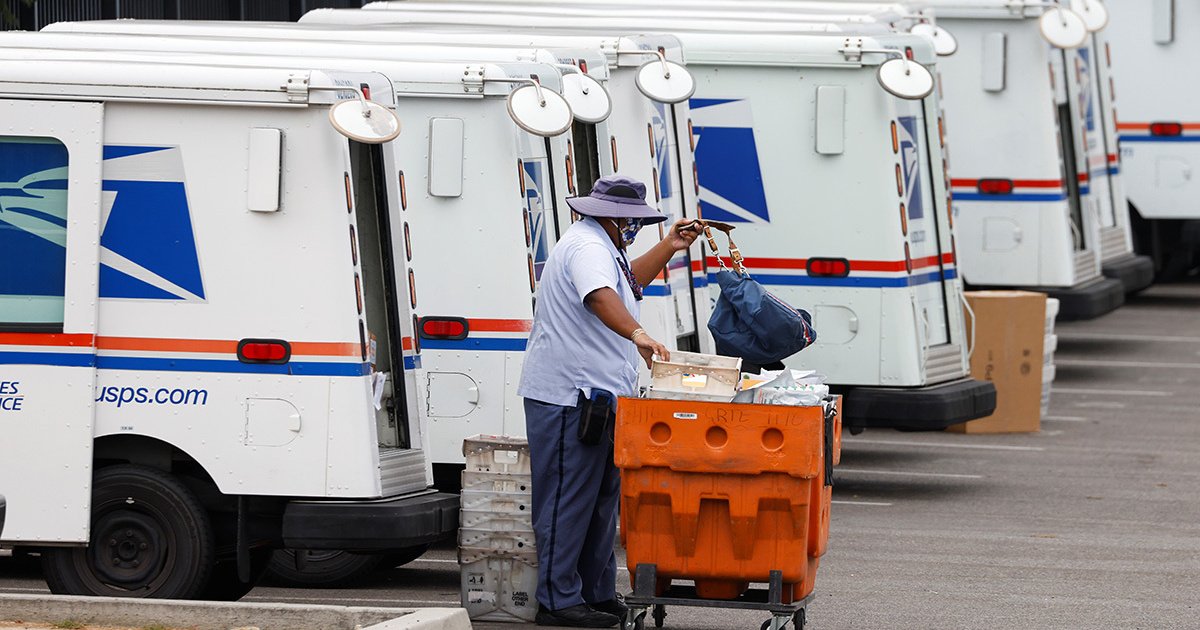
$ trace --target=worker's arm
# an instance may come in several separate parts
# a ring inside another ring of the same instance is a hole
[[[677,222],[672,226],[667,236],[654,246],[646,253],[631,262],[632,271],[638,283],[644,286],[651,284],[667,265],[673,255],[678,251],[688,248],[700,233],[691,219],[685,219]]]
[[[605,287],[591,291],[584,299],[585,304],[601,321],[604,325],[617,334],[628,339],[640,327],[638,321],[628,312],[618,294],[611,288]],[[664,360],[669,360],[670,356],[668,349],[643,331],[631,339],[649,368],[652,356],[657,355]]]

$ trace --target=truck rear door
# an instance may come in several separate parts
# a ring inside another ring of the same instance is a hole
[[[101,165],[105,153],[120,147],[102,147],[104,113],[102,104],[0,99],[0,198],[0,439],[7,447],[0,459],[0,487],[8,502],[8,516],[3,533],[5,542],[42,541],[85,544],[89,536],[94,418],[95,349],[99,279],[117,271],[125,261],[105,250],[101,235],[116,193],[103,191]]]
[[[897,99],[898,117],[893,126],[893,143],[899,154],[898,189],[902,190],[902,212],[907,222],[906,263],[915,295],[918,325],[923,327],[926,346],[935,346],[949,343],[949,302],[944,285],[944,263],[939,228],[945,208],[935,201],[927,132],[923,101],[901,101]]]

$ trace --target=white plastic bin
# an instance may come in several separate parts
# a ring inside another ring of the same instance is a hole
[[[532,482],[530,474],[511,474],[464,470],[461,476],[462,493],[475,492],[522,492],[527,493],[531,492]]]
[[[460,496],[461,512],[484,513],[499,517],[516,517],[531,522],[532,497],[530,492],[492,492],[477,490],[464,490]]]
[[[462,604],[472,621],[533,622],[537,611],[536,589],[538,579],[536,557],[522,556],[506,557],[484,557],[474,561],[460,564]]]
[[[651,368],[651,382],[648,398],[730,402],[737,393],[741,376],[741,359],[737,358],[680,351],[672,351],[670,361],[654,361]]]
[[[531,465],[528,442],[525,438],[487,435],[477,435],[464,440],[463,451],[466,462],[466,470],[473,472],[488,472],[527,475],[531,473]]]

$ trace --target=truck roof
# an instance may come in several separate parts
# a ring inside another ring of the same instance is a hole
[[[977,18],[1000,19],[1021,19],[1040,16],[1046,9],[1045,3],[1035,0],[918,0],[913,4],[919,7],[933,9],[935,16],[941,18]]]
[[[686,6],[688,17],[711,19],[727,19],[730,13],[753,12],[762,19],[769,19],[771,12],[781,8],[773,6],[744,9],[737,3],[731,3],[723,7],[690,6],[675,4],[662,5],[642,3],[618,2],[606,5],[604,0],[591,4],[553,4],[538,2],[523,4],[460,2],[423,2],[414,0],[402,2],[382,2],[369,5],[372,10],[432,11],[448,13],[471,13],[523,15],[553,15],[561,17],[587,18],[596,14],[611,15],[616,13],[623,17],[639,17],[671,14]],[[890,11],[886,10],[864,11],[843,8],[839,10],[832,6],[808,14],[806,4],[795,4],[779,14],[807,14],[815,21],[824,21],[832,15],[839,21],[854,22],[895,21],[901,19],[910,12],[902,10]]]
[[[272,67],[230,67],[217,64],[191,63],[167,64],[138,61],[103,61],[80,59],[44,59],[35,64],[19,59],[0,59],[0,95],[20,97],[32,96],[93,98],[131,100],[184,100],[202,102],[304,104],[331,104],[345,98],[354,91],[314,90],[310,88],[333,88],[364,83],[378,90],[386,90],[388,83],[384,76],[371,72],[331,72],[307,67],[302,63]],[[389,93],[377,101],[393,104],[393,97]]]
[[[771,21],[675,18],[652,21],[638,18],[590,16],[578,26],[564,24],[564,19],[547,15],[531,16],[527,15],[393,11],[356,12],[360,15],[376,16],[375,22],[386,24],[390,18],[397,24],[463,29],[536,28],[556,33],[591,33],[632,28],[635,21],[642,32],[660,32],[675,35],[682,43],[687,61],[765,65],[796,63],[849,63],[839,51],[844,48],[847,37],[862,38],[866,48],[889,46],[895,48],[912,47],[919,61],[930,64],[934,59],[932,48],[924,38],[896,33],[884,24],[859,24],[849,25],[781,20]],[[304,16],[351,16],[356,11],[316,10]],[[881,54],[867,57],[873,65],[883,61]]]
[[[598,50],[609,56],[611,65],[617,63],[612,51],[633,49],[642,50],[677,50],[681,47],[678,39],[668,34],[605,35],[580,33],[568,34],[531,32],[509,33],[479,32],[468,29],[434,29],[424,30],[381,27],[350,27],[319,23],[261,22],[228,22],[189,20],[133,20],[124,19],[53,23],[42,29],[41,33],[71,33],[116,34],[136,36],[217,37],[275,41],[303,38],[310,41],[333,42],[382,43],[404,45],[461,46],[465,44],[476,44],[481,47],[531,47],[551,49],[557,54],[586,50]]]
[[[109,65],[129,66],[138,78],[129,78],[130,83],[142,84],[147,80],[154,81],[177,74],[176,69],[206,68],[215,73],[228,73],[234,76],[252,73],[261,66],[280,66],[290,64],[321,69],[312,72],[342,79],[349,71],[361,70],[376,78],[371,85],[377,94],[388,93],[386,99],[373,98],[378,101],[393,104],[392,94],[444,94],[459,97],[464,95],[464,74],[468,68],[480,74],[484,79],[525,79],[535,73],[544,87],[561,92],[561,73],[557,66],[541,63],[469,63],[406,61],[364,58],[336,58],[301,55],[231,55],[227,54],[162,51],[112,50],[101,51],[76,49],[4,47],[0,42],[0,58],[40,60],[34,69],[42,66],[43,62],[63,65],[80,64],[101,58]],[[482,83],[475,94],[505,96],[515,88],[516,83]],[[275,78],[275,90],[288,83]],[[4,81],[16,80],[15,74],[4,74]],[[331,102],[338,99],[324,99]]]
[[[118,50],[148,52],[211,54],[249,54],[266,56],[338,59],[387,60],[409,62],[532,63],[554,65],[561,63],[565,54],[591,61],[600,66],[592,74],[606,79],[607,71],[601,51],[585,48],[554,51],[529,47],[498,47],[439,45],[402,42],[385,46],[353,41],[310,41],[306,39],[247,39],[219,35],[215,28],[209,37],[173,37],[157,34],[133,36],[66,32],[0,32],[0,47],[57,48],[83,50]],[[461,64],[455,63],[446,75],[461,81]],[[418,67],[396,69],[397,77],[407,76]],[[186,46],[179,43],[186,39]]]

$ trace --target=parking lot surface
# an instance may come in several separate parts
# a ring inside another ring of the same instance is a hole
[[[837,470],[829,550],[822,561],[809,614],[810,627],[819,629],[908,628],[1198,628],[1200,613],[1200,401],[1200,282],[1155,286],[1114,313],[1094,321],[1058,324],[1058,366],[1050,413],[1038,434],[993,436],[875,431],[845,437],[842,466]],[[447,545],[404,567],[380,572],[372,580],[355,588],[302,590],[260,586],[247,597],[248,601],[358,605],[437,606],[457,605],[459,581],[454,549]],[[697,630],[757,628],[766,617],[750,613],[669,608],[666,627]],[[34,561],[0,557],[0,592],[47,592]],[[509,624],[476,624],[483,629],[520,627]]]

